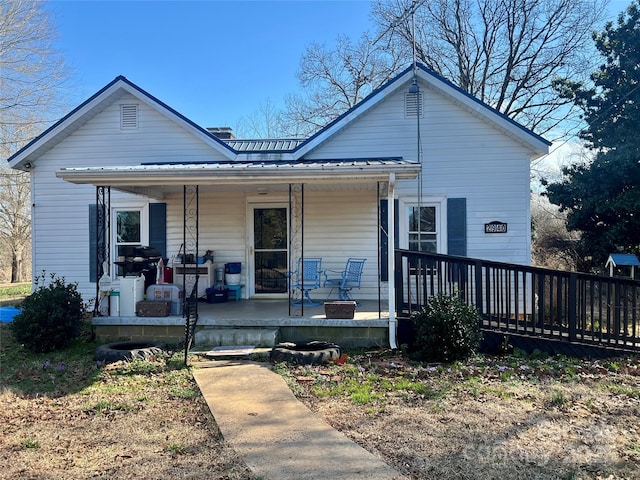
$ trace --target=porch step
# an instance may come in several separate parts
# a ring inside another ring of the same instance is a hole
[[[232,345],[250,345],[258,347],[272,347],[276,344],[279,330],[278,328],[242,328],[206,327],[195,332],[194,341],[194,350],[201,350],[205,347]]]

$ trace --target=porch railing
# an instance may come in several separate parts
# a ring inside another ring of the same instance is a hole
[[[598,346],[640,351],[640,282],[626,278],[599,276],[581,273],[562,271],[461,257],[396,250],[395,261],[396,306],[399,317],[408,317],[422,309],[429,297],[439,293],[458,294],[464,301],[477,307],[483,320],[482,329],[553,339],[567,342],[593,344]]]

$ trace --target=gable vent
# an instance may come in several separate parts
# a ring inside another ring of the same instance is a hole
[[[405,117],[416,117],[418,114],[421,119],[423,116],[423,97],[422,92],[416,93],[405,93]]]
[[[134,130],[138,128],[138,105],[121,105],[120,126],[121,130]]]

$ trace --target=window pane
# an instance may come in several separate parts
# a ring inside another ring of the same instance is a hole
[[[436,228],[435,207],[421,207],[421,232],[435,232]]]
[[[432,233],[436,232],[436,214],[435,207],[420,207],[420,224],[422,232],[428,232]],[[418,207],[412,207],[414,206],[408,208],[409,216],[409,231],[414,232],[418,232]]]
[[[141,239],[140,211],[119,211],[117,214],[117,243],[140,243]]]
[[[255,293],[285,293],[287,290],[287,278],[286,274],[287,268],[287,253],[286,252],[256,252],[255,259],[256,263],[255,270]]]
[[[417,231],[417,207],[410,207],[408,208],[409,216],[409,231]]]
[[[287,234],[286,209],[282,208],[273,208],[271,209],[256,209],[254,212],[254,223],[255,227],[254,240],[254,246],[258,249],[281,249],[286,248]]]
[[[428,253],[437,253],[437,249],[436,234],[421,234],[420,237],[417,233],[413,233],[409,235],[409,249],[413,251],[418,251]]]

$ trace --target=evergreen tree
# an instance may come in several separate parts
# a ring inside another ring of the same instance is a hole
[[[636,0],[619,16],[616,24],[609,22],[602,33],[593,34],[596,47],[604,58],[604,64],[591,75],[592,86],[565,80],[556,83],[561,95],[572,100],[582,111],[587,127],[579,134],[596,153],[592,162],[574,165],[563,170],[563,181],[549,184],[545,182],[549,199],[567,213],[567,228],[582,232],[582,251],[590,254],[592,268],[602,267],[609,253],[615,252],[640,253],[640,0]]]

